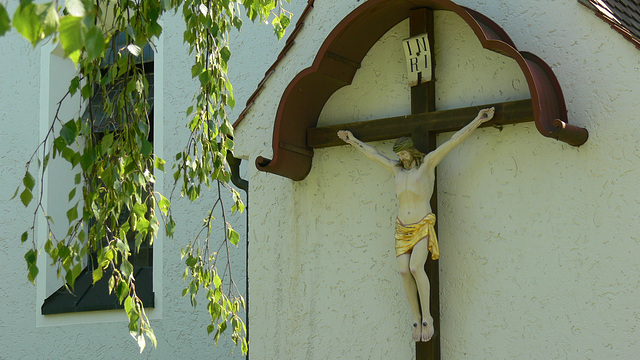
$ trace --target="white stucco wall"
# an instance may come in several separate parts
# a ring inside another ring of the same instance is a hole
[[[519,358],[562,359],[633,359],[639,351],[637,327],[640,265],[640,241],[637,233],[640,175],[639,122],[640,62],[637,49],[574,0],[512,1],[460,0],[460,4],[482,12],[503,27],[521,50],[528,50],[543,58],[553,69],[563,89],[571,123],[588,128],[590,140],[578,149],[541,136],[531,123],[479,131],[446,158],[438,169],[442,347],[442,359]],[[257,155],[270,156],[273,118],[283,89],[298,72],[310,65],[322,41],[339,21],[362,2],[318,0],[296,42],[237,131],[237,155],[249,160],[247,166],[251,197],[249,235],[251,359],[320,359],[413,358],[413,347],[409,334],[410,314],[395,267],[392,244],[392,225],[396,208],[390,176],[350,148],[340,147],[316,151],[313,170],[307,179],[299,183],[257,171],[252,163]],[[3,51],[0,57],[0,144],[2,148],[0,181],[6,197],[0,204],[0,220],[5,230],[0,242],[0,335],[0,359],[108,357],[136,356],[136,345],[127,334],[124,313],[106,312],[63,319],[54,326],[37,326],[37,290],[27,282],[19,235],[29,226],[32,213],[15,200],[8,201],[24,172],[23,165],[37,143],[40,112],[41,53],[13,34],[0,38]],[[437,12],[437,46],[438,110],[528,97],[526,83],[513,62],[483,50],[459,19]],[[207,318],[204,307],[194,310],[180,295],[182,284],[181,240],[193,234],[208,204],[206,199],[195,206],[181,200],[173,204],[180,222],[175,241],[159,241],[162,274],[153,322],[159,342],[157,350],[143,354],[142,358],[228,358],[229,348],[216,349],[204,329]],[[406,24],[400,24],[370,51],[352,86],[343,89],[327,103],[320,121],[329,124],[406,114],[409,108],[401,50],[394,44],[407,36]],[[168,159],[182,147],[185,129],[180,123],[192,91],[179,20],[165,19],[163,97],[164,127],[160,139]],[[271,45],[272,36],[247,23],[232,60],[241,65],[231,68],[238,113],[283,44]],[[299,15],[306,2],[293,0],[290,9]],[[373,144],[390,154],[390,141]],[[241,265],[244,254],[241,248],[237,259]],[[75,328],[62,322],[82,323]],[[241,277],[242,264],[234,277]]]
[[[637,49],[576,1],[466,1],[457,2],[486,14],[506,30],[520,50],[530,51],[544,59],[553,69],[564,91],[570,123],[588,128],[591,138],[579,149],[540,135],[532,123],[481,129],[445,158],[438,169],[442,359],[590,359],[635,358],[639,350],[637,329],[640,264],[638,235],[640,168],[639,136],[640,62]],[[299,183],[250,169],[251,196],[249,269],[251,293],[261,293],[261,302],[251,304],[251,339],[255,358],[355,359],[378,358],[408,359],[414,357],[409,328],[410,316],[393,255],[393,221],[396,209],[391,176],[347,146],[315,151],[312,172]],[[527,84],[514,61],[482,49],[472,32],[454,15],[436,11],[437,109],[444,109],[529,98]],[[405,22],[390,31],[366,56],[353,84],[338,91],[327,103],[318,124],[325,125],[405,114],[410,110],[399,40],[409,36]],[[318,0],[295,44],[237,130],[238,149],[248,158],[270,155],[273,118],[283,89],[299,71],[309,66],[324,36],[359,3]],[[390,141],[372,144],[391,155]],[[441,134],[437,141],[444,142],[451,134]]]
[[[205,329],[209,318],[203,298],[195,311],[191,306],[188,297],[182,298],[184,262],[180,258],[180,248],[195,235],[212,204],[213,195],[206,195],[194,204],[182,199],[173,202],[174,216],[178,224],[174,240],[168,240],[161,235],[154,245],[154,274],[155,308],[148,311],[158,342],[158,348],[139,355],[136,343],[128,334],[126,315],[120,310],[46,316],[40,315],[40,306],[47,293],[47,272],[43,265],[35,289],[27,280],[24,255],[29,246],[20,244],[19,237],[31,224],[33,208],[25,209],[18,199],[8,201],[24,175],[24,165],[38,144],[42,122],[53,105],[46,100],[57,101],[54,94],[48,94],[46,86],[66,88],[69,84],[57,80],[62,74],[47,69],[49,46],[33,48],[14,31],[0,38],[3,50],[0,56],[0,133],[1,163],[0,184],[4,192],[4,201],[0,202],[0,223],[5,227],[0,240],[0,293],[0,359],[71,359],[136,357],[158,359],[244,359],[239,348],[233,348],[230,339],[221,339],[217,348]],[[156,95],[155,100],[156,127],[155,146],[167,161],[168,175],[159,177],[156,187],[168,195],[172,188],[171,167],[175,154],[183,148],[188,134],[184,125],[185,113],[195,90],[190,73],[191,61],[183,44],[183,26],[180,17],[163,17],[163,38],[157,45],[161,52],[156,55],[155,66]],[[244,294],[246,281],[246,227],[243,214],[229,219],[242,238],[240,248],[232,249],[233,275],[238,286]],[[232,58],[232,66],[247,66],[248,79],[233,77],[236,97],[246,99],[254,89],[255,79],[261,77],[270,64],[266,62],[249,68],[240,50],[239,56]],[[265,58],[274,57],[284,43],[278,43],[267,26],[258,27],[247,20],[244,30],[250,34],[267,34],[265,39],[246,40],[248,46],[259,49]],[[68,191],[50,183],[49,202],[56,203],[58,193],[66,200]],[[241,167],[246,178],[247,163]],[[45,82],[44,75],[53,77]],[[58,286],[49,284],[49,290]]]

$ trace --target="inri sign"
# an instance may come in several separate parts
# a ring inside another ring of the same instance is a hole
[[[431,66],[431,52],[427,34],[422,34],[403,40],[403,45],[407,63],[409,86],[414,86],[431,80]]]

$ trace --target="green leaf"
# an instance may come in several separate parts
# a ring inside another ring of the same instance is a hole
[[[39,41],[50,35],[58,28],[59,22],[59,18],[53,2],[35,5],[30,1],[22,1],[14,14],[13,21],[13,25],[19,33],[29,41],[35,47]]]
[[[123,302],[125,298],[129,295],[129,287],[126,281],[122,280],[120,280],[117,286],[116,290],[116,294],[121,304]]]
[[[133,213],[134,213],[140,217],[144,217],[147,211],[147,207],[145,204],[139,203],[135,203],[133,209]]]
[[[79,61],[82,54],[82,52],[80,49],[74,51],[69,54],[68,53],[68,58],[75,64],[77,65]]]
[[[235,106],[236,102],[233,96],[232,95],[228,98],[227,103],[227,104],[232,110]]]
[[[135,88],[137,93],[141,95],[143,94],[144,90],[144,82],[140,79],[142,78],[138,78],[135,82]],[[146,131],[145,134],[148,134],[148,131]],[[146,124],[145,122],[144,124]]]
[[[109,289],[108,293],[111,294],[115,287],[115,276],[113,275],[109,278],[108,283],[108,289]]]
[[[144,157],[147,158],[151,155],[153,149],[153,145],[148,140],[144,139],[142,141],[141,152]]]
[[[229,48],[230,47],[224,46],[220,51],[220,53],[224,61],[224,62],[228,62],[231,56],[231,52]]]
[[[129,253],[130,250],[127,243],[122,241],[119,239],[117,239],[116,242],[116,247],[122,254]],[[129,225],[126,222],[127,227],[127,231],[123,231],[123,232],[126,236],[126,233],[128,230]]]
[[[233,136],[233,128],[231,125],[228,121],[224,121],[221,125],[220,127],[220,131],[224,134],[226,134],[232,136]]]
[[[92,273],[93,282],[94,284],[102,278],[103,274],[103,269],[100,267],[95,268]]]
[[[21,236],[21,242],[24,243],[28,238],[28,233],[26,230]]]
[[[194,78],[202,73],[203,69],[203,68],[202,64],[199,62],[192,66],[191,70],[192,78]],[[187,112],[187,116],[192,112],[193,106],[190,106],[188,111]]]
[[[84,85],[81,90],[81,94],[84,99],[89,99],[93,94],[93,88],[92,84],[88,83]]]
[[[20,189],[20,186],[18,186],[15,191],[13,195],[10,199],[11,200],[13,200],[17,195]]]
[[[162,158],[156,157],[154,163],[155,168],[164,172],[165,170],[164,166],[166,162]]]
[[[68,197],[68,201],[71,201],[75,196],[76,192],[76,188],[74,188],[69,192]]]
[[[30,41],[34,48],[40,39],[41,25],[35,10],[35,5],[24,0],[18,7],[13,17],[13,25],[19,33],[29,41]]]
[[[71,16],[65,16],[60,21],[59,34],[60,42],[64,50],[65,55],[71,57],[70,55],[77,51],[81,51],[85,44],[85,38],[87,30],[83,23],[82,24],[83,17]],[[77,59],[72,58],[77,65]],[[79,54],[77,54],[79,59]]]
[[[100,151],[102,155],[105,155],[109,153],[109,150],[113,150],[111,147],[113,143],[114,139],[114,133],[109,133],[105,134],[101,141],[100,146]]]
[[[237,246],[240,238],[238,233],[233,229],[229,226],[228,229],[228,234],[229,240],[233,245]]]
[[[228,150],[233,150],[234,148],[234,144],[233,140],[230,139],[232,138],[226,138],[224,141],[224,147]]]
[[[149,24],[149,30],[150,34],[156,37],[158,37],[161,35],[162,31],[162,28],[157,22],[153,22]]]
[[[38,15],[42,22],[42,31],[41,35],[42,39],[50,35],[55,32],[58,28],[59,24],[59,18],[58,13],[55,6],[53,2],[42,4],[37,6],[37,11]]]
[[[77,205],[78,205],[76,202],[76,205],[67,211],[66,215],[68,220],[70,224],[75,220],[78,218]]]
[[[130,331],[130,334],[135,338],[137,338],[138,334],[139,326],[137,322],[140,317],[135,306],[135,303],[131,303],[133,312],[127,313],[127,315],[129,318],[129,323],[128,327]]]
[[[120,271],[121,271],[125,279],[130,279],[131,275],[133,274],[133,270],[134,270],[133,266],[127,259],[123,259],[120,267]]]
[[[158,202],[158,207],[164,215],[166,215],[168,211],[170,206],[170,202],[167,198],[160,194],[160,199]]]
[[[175,222],[171,219],[165,226],[166,231],[166,235],[169,237],[172,237],[174,233],[175,229]]]
[[[89,60],[96,59],[102,57],[105,49],[105,39],[103,34],[101,30],[96,26],[92,26],[88,31],[86,35],[86,42],[85,46]]]
[[[134,308],[134,302],[132,297],[128,295],[124,302],[124,306],[125,310],[128,315],[132,313],[132,311]]]
[[[3,36],[6,32],[10,30],[11,26],[9,17],[4,5],[0,4],[0,36]]]
[[[80,17],[84,17],[86,13],[86,10],[85,5],[82,0],[66,0],[65,3],[65,7],[68,13],[73,16]]]
[[[88,151],[83,154],[82,155],[80,161],[81,166],[84,171],[88,171],[93,162],[92,154]],[[76,180],[75,184],[79,184],[81,179],[78,175],[81,175],[79,174],[76,175]]]
[[[192,267],[198,262],[196,258],[190,255],[185,262],[185,263],[188,267]]]
[[[149,221],[145,218],[140,218],[137,223],[135,227],[135,230],[140,232],[142,231],[146,231],[149,225]]]
[[[64,139],[67,144],[67,145],[71,145],[75,140],[78,133],[78,129],[74,120],[71,120],[66,123],[65,123],[60,131],[60,136]]]
[[[134,28],[133,28],[131,24],[127,24],[126,28],[126,32],[133,40],[134,42],[136,39],[136,32]]]
[[[31,283],[35,285],[35,281],[37,274],[38,276],[39,271],[38,267],[34,264],[28,266],[28,278]]]
[[[65,277],[66,282],[68,283],[71,288],[73,288],[76,280],[79,275],[82,271],[83,266],[79,263],[75,265],[71,271],[67,271],[67,273]]]
[[[26,189],[20,194],[20,198],[24,206],[27,207],[33,198],[32,192],[28,189]]]
[[[290,17],[283,13],[284,14],[281,14],[279,18],[281,26],[283,27],[283,30],[287,28],[290,24]]]
[[[58,249],[58,253],[61,259],[65,259],[68,258],[71,253],[68,247],[63,244],[65,243],[60,242],[57,247]]]
[[[31,249],[26,253],[25,253],[24,257],[28,265],[31,265],[36,263],[37,259],[37,253],[35,250]]]
[[[290,23],[290,18],[285,14],[281,14],[280,16],[273,19],[272,22],[273,27],[279,41],[284,35],[286,29]]]
[[[60,136],[59,136],[55,138],[54,143],[54,148],[56,151],[61,153],[67,146],[66,141]],[[55,150],[54,152],[54,156],[56,154]]]
[[[68,89],[71,95],[74,95],[79,87],[79,78],[80,77],[76,76],[71,81]]]
[[[26,188],[32,191],[35,184],[35,180],[33,176],[31,175],[29,171],[27,171],[23,179],[23,183]]]

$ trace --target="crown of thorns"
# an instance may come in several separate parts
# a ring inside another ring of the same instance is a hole
[[[402,137],[397,140],[394,145],[393,148],[394,153],[398,153],[404,150],[409,150],[419,152],[415,147],[413,140],[409,137]]]

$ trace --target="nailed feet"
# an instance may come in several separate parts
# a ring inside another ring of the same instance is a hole
[[[426,319],[423,319],[421,331],[421,340],[424,342],[430,341],[434,333],[433,319],[434,318],[430,317]]]
[[[430,341],[434,333],[433,318],[429,318],[425,319],[421,323],[415,322],[412,325],[412,337],[415,342],[421,342],[419,341],[425,342]]]
[[[412,325],[412,336],[414,341],[416,342],[421,341],[421,327],[418,322],[414,322]]]

